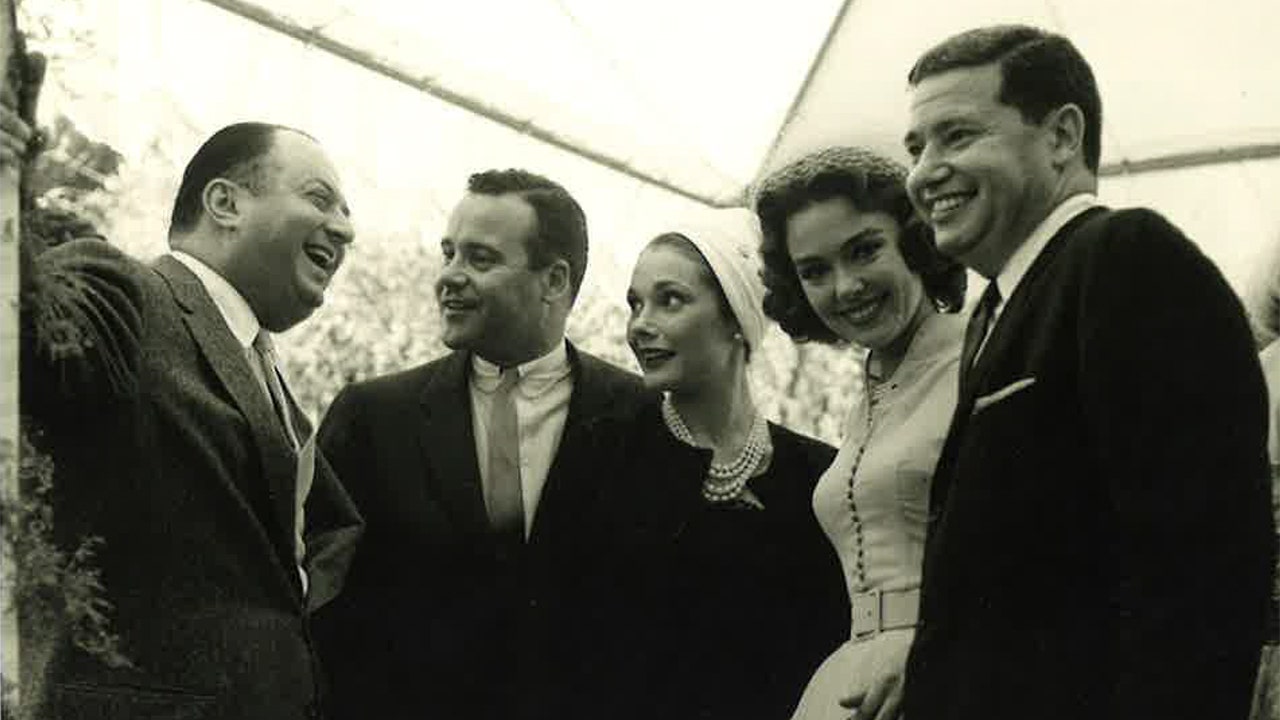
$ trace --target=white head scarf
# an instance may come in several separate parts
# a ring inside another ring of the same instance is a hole
[[[765,329],[765,318],[762,307],[764,292],[756,249],[759,242],[759,227],[754,215],[745,210],[720,210],[703,218],[678,225],[676,231],[690,240],[706,260],[726,298],[749,347],[754,351],[759,348]]]

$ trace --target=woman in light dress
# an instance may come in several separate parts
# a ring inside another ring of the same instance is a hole
[[[963,267],[938,253],[929,229],[915,217],[903,186],[906,168],[861,148],[833,147],[808,155],[777,171],[762,182],[754,205],[763,229],[764,309],[794,340],[852,344],[861,350],[864,388],[850,415],[838,456],[819,480],[812,501],[817,518],[840,559],[852,611],[848,639],[824,661],[812,677],[793,715],[796,720],[846,720],[854,706],[860,719],[897,717],[906,656],[914,635],[931,479],[955,406],[965,319],[956,313],[962,306],[966,280]]]

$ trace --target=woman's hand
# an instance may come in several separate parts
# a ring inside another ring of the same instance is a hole
[[[901,708],[906,659],[914,637],[914,629],[889,630],[870,641],[885,645],[874,650],[877,659],[872,673],[861,686],[839,702],[843,708],[854,710],[851,720],[894,720],[901,717]]]

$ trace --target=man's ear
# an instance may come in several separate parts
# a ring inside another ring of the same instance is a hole
[[[1048,129],[1051,146],[1051,157],[1055,167],[1063,168],[1076,156],[1083,158],[1083,148],[1085,129],[1085,120],[1083,112],[1076,103],[1068,103],[1048,113],[1043,125]]]
[[[567,261],[561,258],[555,260],[546,268],[544,276],[544,301],[551,302],[563,298],[568,298],[572,293],[570,275],[570,267]]]
[[[215,224],[224,229],[233,230],[240,224],[243,209],[240,204],[241,196],[245,189],[226,178],[216,178],[207,183],[202,194],[202,203],[206,214]]]

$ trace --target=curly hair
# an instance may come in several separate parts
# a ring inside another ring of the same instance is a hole
[[[833,343],[841,340],[818,316],[805,296],[787,245],[787,222],[793,215],[818,202],[838,198],[848,199],[859,212],[884,212],[900,224],[899,249],[908,269],[921,278],[926,294],[941,312],[957,312],[963,305],[967,279],[964,266],[937,251],[931,229],[916,215],[905,189],[906,168],[891,160],[863,148],[838,146],[811,153],[773,172],[758,185],[754,207],[761,224],[763,237],[760,250],[763,262],[762,276],[766,290],[762,309],[795,341]]]

